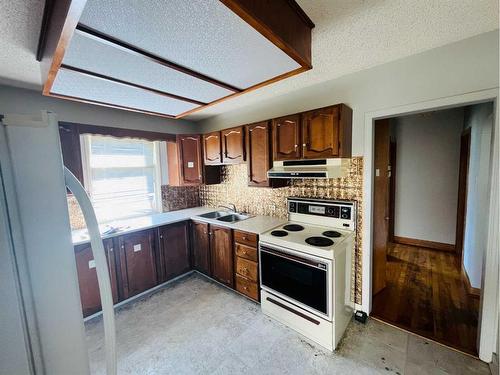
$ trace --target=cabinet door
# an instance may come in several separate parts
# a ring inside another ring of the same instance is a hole
[[[188,227],[187,222],[182,222],[161,227],[158,229],[159,235],[161,267],[157,267],[161,269],[161,281],[166,281],[176,277],[185,273],[190,270],[188,234]]]
[[[300,126],[300,115],[297,114],[283,117],[273,120],[273,156],[274,160],[292,160],[301,158]]]
[[[209,237],[209,225],[205,223],[193,221],[192,224],[192,242],[191,242],[193,254],[193,267],[197,270],[210,276],[211,274],[211,265]]]
[[[204,161],[205,165],[217,165],[222,162],[221,141],[221,137],[220,132],[214,132],[203,135],[204,157]]]
[[[339,113],[338,106],[333,106],[302,113],[302,138],[303,142],[302,147],[303,153],[303,157],[308,159],[335,157],[339,156]]]
[[[232,233],[231,229],[212,225],[210,225],[210,247],[212,258],[212,277],[222,283],[232,287],[233,285],[234,268],[233,263],[232,238]]]
[[[101,303],[95,263],[92,251],[90,244],[75,246],[75,255],[82,308],[84,317],[91,315],[101,310]],[[104,240],[103,242],[108,262],[108,266],[113,299],[114,304],[118,302],[115,262],[114,252],[111,240]]]
[[[269,180],[267,177],[267,171],[272,167],[272,162],[270,152],[270,128],[268,122],[260,122],[262,123],[251,124],[246,127],[247,160],[248,174],[248,182],[250,186],[269,186]]]
[[[180,164],[180,168],[183,185],[197,185],[202,183],[202,169],[201,146],[201,137],[198,135],[178,135],[178,141]]]
[[[154,253],[154,230],[148,230],[118,237],[118,242],[120,250],[120,266],[123,298],[125,299],[142,292],[155,286],[157,282],[156,267]]]
[[[245,161],[244,133],[243,127],[236,127],[221,131],[222,142],[223,162],[225,164],[236,164],[241,163]]]

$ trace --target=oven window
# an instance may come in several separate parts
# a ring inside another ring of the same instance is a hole
[[[321,312],[327,315],[327,272],[324,270],[262,251],[261,254],[261,277],[263,285]]]

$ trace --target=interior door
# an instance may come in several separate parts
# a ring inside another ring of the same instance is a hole
[[[386,274],[387,252],[389,229],[389,207],[390,185],[390,123],[389,119],[384,119],[375,121],[375,150],[374,165],[375,169],[374,184],[373,215],[373,271],[372,290],[373,294],[380,292],[386,285]]]
[[[233,283],[234,270],[232,244],[232,231],[228,228],[210,225],[210,246],[212,258],[212,276],[220,282],[232,287],[234,282]]]
[[[254,186],[269,186],[269,180],[267,176],[267,172],[270,168],[271,161],[270,160],[270,149],[269,126],[268,122],[262,122],[247,126],[247,148],[248,156],[247,154],[248,175],[249,185]]]
[[[193,261],[193,265],[195,269],[199,271],[208,275],[211,275],[211,264],[209,237],[209,228],[208,224],[200,222],[192,221],[192,239]]]
[[[169,280],[185,273],[190,270],[188,238],[188,229],[187,222],[183,222],[164,226],[159,228],[159,237],[161,257],[163,265],[163,281]]]
[[[335,157],[339,155],[339,113],[338,106],[323,108],[307,112],[302,114],[302,147],[303,157],[308,159]]]
[[[296,114],[279,118],[273,120],[273,126],[272,130],[273,134],[273,159],[278,161],[285,160],[295,160],[301,158],[300,124],[300,115]]]
[[[202,183],[202,169],[201,146],[201,137],[198,135],[187,135],[178,137],[180,158],[182,164],[181,166],[182,182],[186,185],[196,185]]]
[[[118,242],[120,249],[121,276],[123,295],[125,299],[151,288],[156,285],[156,267],[154,255],[154,230],[147,230],[118,237]]]

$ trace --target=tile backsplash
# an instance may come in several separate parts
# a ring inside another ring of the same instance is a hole
[[[361,255],[363,215],[362,209],[363,157],[353,157],[351,163],[351,167],[346,177],[338,179],[310,179],[292,180],[287,187],[273,189],[269,188],[251,187],[247,186],[247,168],[245,164],[222,167],[223,178],[222,183],[215,185],[203,185],[199,187],[182,187],[162,186],[162,200],[163,212],[171,211],[203,205],[214,207],[233,203],[239,211],[243,211],[256,215],[267,215],[283,218],[287,218],[286,198],[291,196],[316,198],[352,200],[357,201],[357,227],[355,256],[352,267],[353,283],[356,287],[351,296],[357,303],[361,303],[361,266],[362,253]],[[84,228],[85,224],[78,203],[74,197],[68,195],[68,205],[72,229]]]
[[[273,189],[256,187],[248,187],[247,182],[247,166],[243,164],[223,167],[223,182],[216,185],[204,185],[199,188],[199,201],[201,205],[215,207],[232,203],[236,205],[237,210],[246,212],[256,215],[268,215],[283,218],[287,218],[286,198],[291,196],[315,198],[353,200],[357,202],[357,215],[356,254],[353,264],[353,285],[356,285],[356,292],[351,296],[359,304],[361,300],[361,262],[362,256],[361,252],[362,236],[362,211],[363,157],[353,157],[351,161],[351,167],[346,177],[337,179],[308,179],[292,180],[287,187]]]

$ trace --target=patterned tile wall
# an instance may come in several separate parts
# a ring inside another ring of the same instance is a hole
[[[200,204],[213,207],[234,203],[238,210],[257,215],[268,215],[283,218],[287,218],[286,198],[290,196],[354,200],[358,202],[358,212],[355,256],[352,267],[353,283],[356,287],[351,296],[357,303],[361,303],[361,262],[362,256],[361,252],[362,236],[362,195],[363,157],[352,158],[350,171],[346,177],[338,179],[329,179],[325,180],[317,179],[292,180],[289,186],[273,189],[247,186],[247,170],[245,164],[223,167],[223,183],[216,185],[204,185],[199,188],[199,196]]]

